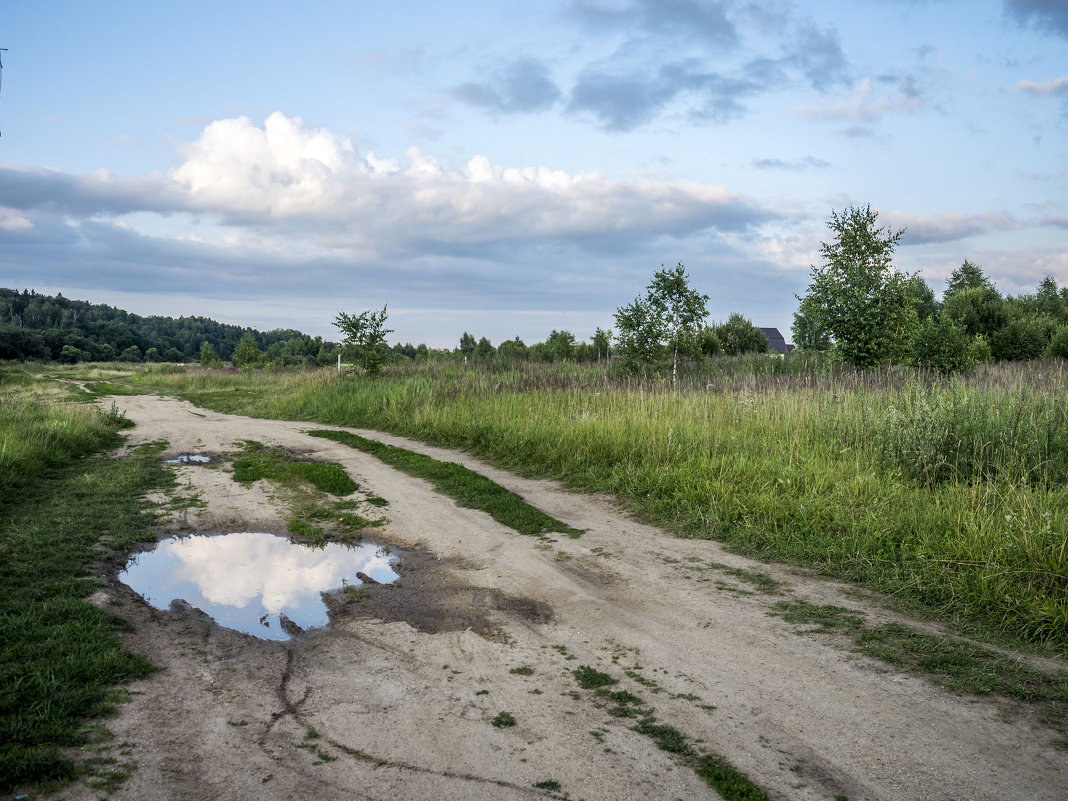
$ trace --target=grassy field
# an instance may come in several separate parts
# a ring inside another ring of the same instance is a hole
[[[70,401],[66,389],[55,389],[19,368],[4,366],[0,368],[0,674],[0,794],[27,783],[55,782],[81,775],[92,776],[91,782],[106,782],[121,769],[107,753],[106,731],[92,722],[115,706],[117,686],[152,669],[143,658],[125,651],[115,633],[126,625],[122,619],[84,600],[104,583],[95,577],[99,561],[123,558],[137,542],[154,539],[151,517],[141,495],[168,482],[156,450],[127,460],[85,457],[120,444],[118,432],[128,422],[121,415]],[[65,750],[72,745],[85,750]]]
[[[903,370],[863,374],[767,360],[720,360],[692,372],[675,388],[663,381],[620,378],[603,367],[521,365],[503,370],[439,364],[393,368],[376,378],[340,378],[330,370],[302,373],[251,373],[157,370],[141,373],[134,382],[222,411],[380,429],[463,450],[527,475],[554,477],[579,490],[612,492],[640,516],[686,536],[715,539],[762,558],[800,564],[888,593],[911,611],[948,618],[964,630],[1025,644],[1043,653],[1068,654],[1068,362],[1054,361],[987,367],[961,379],[933,379]]]

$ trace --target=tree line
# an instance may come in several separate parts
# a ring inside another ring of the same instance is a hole
[[[60,293],[54,297],[27,290],[0,289],[0,359],[44,359],[70,363],[82,361],[171,362],[197,361],[207,343],[209,356],[229,360],[246,333],[271,363],[288,366],[307,366],[330,363],[335,359],[336,345],[291,329],[279,329],[263,332],[223,323],[199,316],[180,317],[140,316],[111,306],[66,298]]]
[[[1059,289],[1053,276],[1043,277],[1034,294],[1002,295],[980,267],[967,259],[951,273],[941,300],[917,273],[904,273],[893,267],[892,254],[904,232],[878,226],[877,213],[868,206],[833,212],[828,226],[834,235],[830,242],[821,243],[822,264],[812,267],[810,286],[800,300],[793,327],[795,342],[801,350],[831,351],[838,360],[862,368],[888,364],[907,364],[949,372],[964,370],[983,362],[1029,360],[1045,356],[1068,357],[1068,287]]]

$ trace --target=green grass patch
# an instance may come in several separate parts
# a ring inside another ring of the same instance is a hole
[[[580,665],[577,669],[573,670],[572,673],[580,687],[584,689],[595,689],[617,684],[618,680],[587,665]]]
[[[769,612],[797,625],[809,626],[805,633],[839,634],[850,638],[852,650],[881,660],[901,671],[926,677],[941,685],[957,691],[978,695],[994,694],[1044,706],[1047,712],[1046,719],[1054,728],[1063,729],[1065,713],[1068,709],[1068,672],[1049,673],[1033,668],[1018,660],[977,644],[950,637],[932,635],[897,623],[869,626],[863,613],[837,606],[812,604],[805,601],[779,601]]]
[[[450,497],[460,506],[484,511],[500,523],[526,535],[544,535],[550,532],[560,532],[576,538],[582,533],[528,504],[517,494],[507,490],[484,476],[459,464],[439,461],[403,448],[388,445],[347,432],[324,430],[308,431],[309,435],[330,439],[371,454],[385,463],[410,475],[430,481],[437,491]]]
[[[512,714],[503,710],[497,714],[491,721],[491,723],[494,727],[503,728],[513,727],[518,723]]]
[[[154,541],[153,518],[142,498],[146,492],[171,486],[171,474],[159,463],[159,445],[143,447],[129,459],[96,458],[52,465],[0,506],[0,652],[0,793],[24,784],[62,781],[82,775],[102,775],[90,759],[59,750],[88,744],[87,722],[111,713],[117,701],[115,687],[154,670],[144,658],[123,649],[116,633],[128,626],[123,619],[100,609],[84,600],[103,584],[94,576],[96,563],[104,558],[121,561],[136,544]],[[97,447],[116,444],[111,436],[98,438]]]
[[[303,461],[281,448],[269,447],[254,441],[246,441],[233,461],[234,479],[240,483],[252,483],[260,479],[266,478],[280,483],[305,482],[319,490],[337,496],[344,496],[355,492],[358,487],[341,466],[331,463]]]

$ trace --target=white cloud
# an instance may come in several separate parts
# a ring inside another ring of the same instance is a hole
[[[829,105],[822,98],[807,105],[800,106],[794,111],[796,117],[820,120],[853,120],[870,123],[879,121],[888,114],[917,111],[924,106],[924,100],[913,84],[907,81],[902,81],[896,90],[888,94],[879,94],[875,89],[871,78],[865,78],[853,90],[848,98]]]
[[[1021,79],[1014,89],[1034,94],[1050,96],[1055,95],[1068,94],[1068,74],[1048,81],[1040,82],[1035,82],[1024,79]]]
[[[11,232],[30,229],[33,227],[33,223],[19,212],[13,209],[0,206],[0,230]]]

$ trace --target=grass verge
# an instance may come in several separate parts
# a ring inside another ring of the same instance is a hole
[[[69,451],[67,465],[51,465],[0,507],[0,713],[0,793],[22,785],[61,781],[99,773],[101,759],[76,754],[69,749],[90,743],[94,730],[90,721],[110,713],[119,699],[116,688],[129,680],[148,674],[154,668],[142,657],[124,650],[116,633],[128,626],[123,619],[84,600],[104,583],[93,576],[100,560],[121,561],[136,544],[154,540],[153,517],[142,498],[146,492],[172,484],[170,473],[159,463],[159,445],[146,447],[122,462],[108,457],[76,461]],[[80,452],[115,446],[118,438],[104,427],[105,434],[81,444]],[[58,409],[56,413],[61,421],[70,409]]]
[[[437,491],[452,498],[459,506],[484,511],[500,523],[522,534],[543,536],[551,532],[563,533],[574,538],[581,535],[582,531],[571,527],[528,504],[517,494],[507,490],[484,476],[456,463],[439,461],[403,448],[388,445],[347,432],[330,430],[312,430],[309,435],[333,440],[373,455],[385,463],[410,475],[430,481]]]

